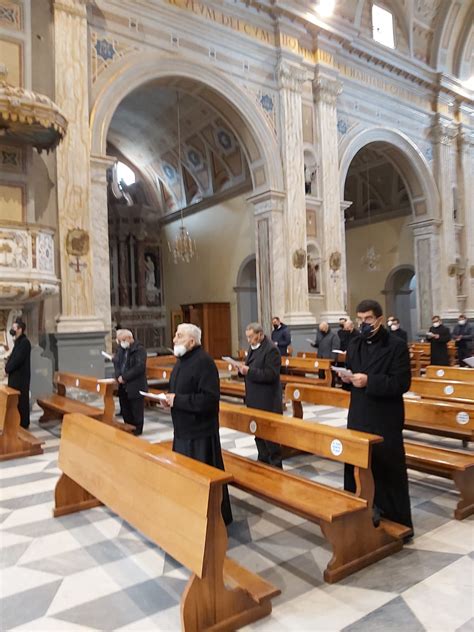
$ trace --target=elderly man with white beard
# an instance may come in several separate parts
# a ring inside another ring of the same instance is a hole
[[[220,389],[218,370],[214,362],[201,346],[201,330],[193,324],[183,323],[178,326],[174,339],[174,355],[178,358],[170,378],[170,386],[164,406],[170,408],[174,430],[173,447],[174,451],[212,466],[224,470],[219,433],[219,411]],[[224,486],[221,510],[225,525],[232,523],[232,514],[227,486]]]

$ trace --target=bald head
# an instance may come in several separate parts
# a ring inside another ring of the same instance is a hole
[[[319,330],[323,333],[327,333],[329,330],[329,326],[328,322],[324,321],[322,321],[319,326]]]

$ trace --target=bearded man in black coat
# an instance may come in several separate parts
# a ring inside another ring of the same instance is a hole
[[[357,306],[357,316],[360,323],[360,335],[349,343],[345,365],[354,372],[350,378],[344,377],[344,381],[350,384],[351,399],[348,415],[348,428],[383,436],[384,442],[373,446],[371,466],[375,485],[374,508],[374,524],[378,522],[379,516],[404,525],[413,530],[411,514],[407,471],[403,441],[404,411],[403,393],[409,390],[411,381],[410,360],[407,345],[399,338],[390,334],[382,325],[382,308],[376,301],[364,300]],[[356,492],[353,466],[345,464],[344,489]]]
[[[30,426],[30,409],[29,394],[31,374],[30,360],[31,352],[31,344],[25,334],[26,326],[22,319],[17,319],[13,324],[9,332],[14,339],[14,346],[5,366],[5,371],[8,376],[8,386],[19,391],[18,409],[20,416],[20,426],[26,429]]]
[[[183,323],[178,326],[174,339],[174,354],[178,359],[171,374],[169,392],[163,405],[171,409],[174,432],[173,443],[173,451],[220,469],[224,470],[219,433],[219,411],[220,387],[218,370],[213,360],[204,350],[201,345],[201,329],[193,324]],[[227,486],[224,486],[221,510],[225,524],[229,525],[233,520]]]
[[[245,363],[239,367],[239,373],[245,377],[245,406],[282,414],[282,392],[280,378],[281,357],[278,350],[264,334],[261,324],[257,323],[250,323],[246,329],[246,335],[250,346]],[[255,437],[258,453],[258,460],[282,469],[282,459],[281,446],[274,442]]]

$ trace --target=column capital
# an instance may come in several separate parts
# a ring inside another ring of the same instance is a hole
[[[310,80],[311,76],[309,72],[302,66],[284,59],[280,58],[278,62],[276,75],[280,88],[287,89],[291,91],[301,93],[304,82]]]
[[[434,234],[438,234],[442,223],[440,219],[435,218],[432,218],[419,221],[415,220],[415,221],[409,223],[408,226],[412,227],[414,232],[414,236],[426,236]]]
[[[459,124],[458,129],[457,139],[459,144],[459,149],[467,151],[470,147],[474,146],[474,134],[461,124]]]
[[[91,0],[53,0],[53,6],[55,11],[61,11],[81,18],[86,19],[87,15],[87,8],[90,3],[91,5]]]
[[[343,87],[343,83],[337,79],[323,75],[318,74],[313,81],[313,91],[315,100],[324,102],[335,107],[337,102],[337,97],[342,93]]]
[[[447,122],[443,122],[443,121],[438,113],[435,116],[434,121],[431,127],[430,134],[433,142],[437,144],[450,145],[457,136],[459,132],[457,125]]]
[[[246,202],[251,202],[255,210],[255,215],[260,215],[271,212],[276,212],[283,213],[285,200],[286,200],[286,195],[283,191],[270,190],[248,197]]]

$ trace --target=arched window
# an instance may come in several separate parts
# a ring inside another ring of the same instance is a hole
[[[136,182],[136,175],[132,169],[122,162],[118,161],[116,165],[117,181],[121,188],[123,182],[127,187]]]

